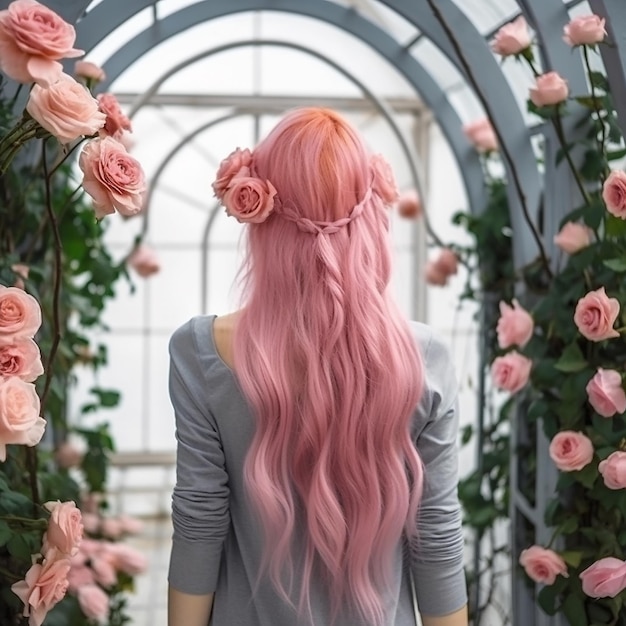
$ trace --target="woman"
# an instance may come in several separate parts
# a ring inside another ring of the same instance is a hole
[[[176,415],[178,444],[177,481],[173,496],[174,534],[169,577],[169,626],[206,626],[211,615],[214,626],[414,626],[413,581],[424,626],[467,626],[466,597],[463,569],[463,543],[457,497],[456,390],[453,369],[446,350],[426,326],[403,320],[389,294],[390,263],[388,206],[397,198],[392,173],[380,156],[371,157],[356,132],[337,113],[323,109],[298,109],[286,115],[254,152],[237,149],[221,165],[212,188],[231,216],[249,225],[243,309],[225,317],[196,317],[175,332],[171,341],[170,392]]]

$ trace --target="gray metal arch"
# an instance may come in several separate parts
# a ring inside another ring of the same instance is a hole
[[[401,46],[389,35],[354,11],[324,0],[297,4],[291,0],[280,2],[261,0],[234,0],[204,1],[167,16],[156,28],[149,28],[140,33],[111,56],[104,65],[108,78],[104,88],[112,82],[131,64],[152,48],[163,41],[201,22],[237,12],[274,9],[300,13],[334,24],[365,42],[396,67],[413,86],[432,110],[453,152],[461,170],[471,210],[480,212],[486,199],[482,172],[478,155],[461,131],[462,123],[441,89],[424,68]],[[152,5],[151,0],[139,0],[131,4],[123,0],[108,0],[90,11],[77,26],[78,39],[77,45],[87,50],[98,44],[105,36],[142,9]]]

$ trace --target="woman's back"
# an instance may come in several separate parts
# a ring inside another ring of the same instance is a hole
[[[229,214],[248,224],[242,308],[232,329],[232,361],[243,404],[253,417],[252,435],[239,458],[226,459],[229,485],[232,473],[242,473],[242,488],[261,550],[259,563],[251,553],[241,553],[242,562],[250,558],[247,576],[254,574],[250,588],[272,586],[274,595],[304,623],[338,624],[342,615],[351,615],[354,623],[378,626],[390,623],[402,584],[402,541],[414,546],[423,539],[416,526],[418,504],[422,495],[423,471],[414,431],[416,406],[425,392],[422,352],[389,292],[391,263],[388,207],[397,195],[390,170],[382,158],[369,155],[360,137],[341,117],[329,110],[303,109],[288,114],[254,151],[236,149],[221,165],[213,188]],[[210,339],[213,366],[226,366],[216,353],[211,324]],[[215,433],[224,435],[219,423],[229,404],[217,407]],[[225,326],[218,322],[218,336],[223,337]],[[236,502],[237,492],[230,490],[230,503]],[[326,621],[313,621],[320,610]],[[217,597],[229,593],[218,585]],[[449,474],[454,494],[457,480]]]

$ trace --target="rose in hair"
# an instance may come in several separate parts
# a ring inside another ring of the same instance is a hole
[[[609,212],[616,217],[622,219],[626,219],[626,172],[615,170],[610,173],[603,186],[602,196]]]
[[[496,53],[504,57],[519,54],[528,48],[531,44],[531,39],[527,23],[523,16],[519,16],[517,19],[501,27],[496,34],[491,46],[492,50]]]
[[[123,112],[116,97],[110,93],[105,93],[97,96],[100,111],[106,115],[106,121],[102,130],[104,134],[111,136],[117,139],[126,131],[132,131],[131,121]]]
[[[40,410],[40,401],[33,384],[25,382],[14,376],[6,378],[0,378],[0,461],[6,461],[6,444],[15,444],[35,446],[42,438],[46,422],[39,414]]]
[[[32,566],[26,574],[25,579],[12,585],[11,589],[20,599],[24,604],[24,616],[30,616],[29,626],[41,626],[49,610],[65,597],[68,586],[68,576],[70,568],[70,563],[69,559],[61,557],[55,549],[51,549],[41,564],[37,563]]]
[[[41,326],[41,308],[36,299],[19,288],[0,285],[0,343],[7,343],[18,337],[25,337],[32,338]]]
[[[552,438],[549,448],[549,455],[559,470],[567,472],[579,470],[588,465],[593,460],[594,450],[592,442],[587,436],[580,432],[566,430],[558,433]]]
[[[16,338],[10,343],[0,343],[0,377],[16,376],[26,382],[34,382],[38,377],[44,373],[39,346],[30,338]]]
[[[566,563],[555,551],[535,545],[521,551],[519,562],[525,570],[527,575],[536,582],[551,585],[555,582],[557,576],[561,575],[565,577],[569,577]]]
[[[497,138],[493,128],[488,118],[484,117],[463,126],[463,131],[466,136],[472,143],[478,151],[485,152],[496,151],[498,148]]]
[[[554,243],[563,251],[571,255],[583,249],[589,245],[591,241],[591,231],[587,226],[573,222],[567,222],[561,229],[558,234],[554,236]]]
[[[530,89],[530,100],[538,107],[548,106],[559,104],[567,99],[569,92],[567,83],[556,71],[552,71],[537,77],[535,86]]]
[[[79,159],[79,166],[84,173],[83,188],[93,198],[96,217],[100,218],[112,213],[117,209],[122,215],[129,216],[137,214],[143,206],[143,197],[146,190],[145,176],[139,162],[131,156],[119,142],[110,137],[103,137],[89,142],[84,148]]]
[[[594,14],[584,16],[580,16],[570,21],[564,28],[564,34],[563,39],[569,46],[590,45],[602,42],[607,34],[605,28],[606,20]]]
[[[619,332],[613,328],[620,310],[618,299],[608,297],[603,286],[597,290],[588,293],[578,301],[574,316],[574,321],[580,333],[591,341],[599,341],[610,338],[619,337]]]
[[[587,596],[595,598],[608,597],[614,597],[623,591],[626,587],[626,562],[613,557],[605,557],[595,562],[589,567],[582,572],[579,576],[582,582],[582,590]]]
[[[373,181],[372,185],[373,189],[379,196],[385,204],[391,204],[397,200],[399,195],[395,178],[392,168],[382,155],[376,154],[371,157],[371,166],[373,177]]]
[[[236,218],[239,222],[260,223],[266,220],[274,208],[274,198],[276,194],[276,190],[271,183],[254,177],[240,176],[235,176],[225,191],[222,201],[228,215]]]
[[[62,72],[62,67],[58,59],[81,56],[84,52],[73,48],[76,36],[75,29],[53,11],[34,0],[16,0],[10,4],[7,10],[0,11],[0,69],[11,78],[22,83],[36,82],[45,88],[58,80]]]
[[[32,89],[26,108],[29,114],[45,129],[58,139],[60,143],[67,144],[82,136],[94,135],[104,124],[106,119],[106,115],[98,110],[98,103],[90,94],[85,87],[66,74],[62,74],[58,81],[46,89],[36,84]]]
[[[250,167],[252,160],[252,154],[249,149],[243,149],[238,148],[221,162],[212,186],[215,196],[221,200],[232,180],[236,175],[243,176],[250,176]]]

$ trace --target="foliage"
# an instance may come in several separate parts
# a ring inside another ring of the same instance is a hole
[[[479,288],[469,285],[461,298],[480,299],[485,306],[485,351],[489,362],[510,351],[511,345],[501,349],[496,342],[494,309],[488,302],[510,301],[515,293],[531,312],[535,328],[530,342],[514,348],[533,362],[530,379],[524,389],[509,397],[476,444],[485,449],[481,467],[460,483],[460,495],[464,505],[466,523],[475,529],[479,540],[506,516],[507,493],[508,459],[506,453],[507,428],[502,429],[511,414],[524,421],[531,441],[540,428],[549,440],[566,431],[584,434],[593,443],[593,460],[580,469],[559,472],[556,494],[543,512],[546,525],[554,530],[549,546],[567,565],[568,577],[558,576],[555,581],[541,580],[545,584],[537,595],[538,604],[550,615],[561,613],[569,623],[582,626],[626,623],[626,592],[623,585],[611,594],[586,587],[584,572],[601,558],[612,557],[626,562],[626,486],[609,488],[598,465],[612,453],[626,450],[626,415],[617,408],[612,416],[602,416],[592,402],[588,385],[599,369],[619,372],[623,394],[626,357],[623,334],[626,330],[626,215],[606,203],[607,180],[626,154],[626,150],[606,76],[591,67],[589,56],[596,46],[581,46],[582,59],[587,70],[589,93],[572,95],[566,102],[540,107],[529,100],[529,110],[544,119],[561,145],[555,163],[569,168],[580,202],[560,221],[560,228],[572,221],[587,226],[592,234],[589,245],[563,256],[554,245],[525,267],[513,268],[508,225],[503,216],[507,204],[504,194],[508,181],[502,177],[495,189],[493,179],[486,173],[490,202],[481,216],[456,215],[454,220],[474,235],[475,245],[462,251],[467,255],[475,255],[483,262],[478,264]],[[583,296],[601,288],[620,305],[615,327],[618,337],[592,340],[582,333],[573,316]],[[536,463],[534,446],[513,450],[524,478],[519,485],[530,506],[535,505]],[[541,76],[533,60],[541,55],[518,54],[518,61],[528,63],[535,76]],[[579,120],[566,137],[565,120],[576,113]],[[487,384],[484,395],[487,401],[494,397],[494,391]],[[502,213],[494,219],[493,210],[497,205]],[[531,224],[541,236],[542,224]],[[467,429],[463,441],[469,441],[472,433]],[[529,531],[528,546],[536,541]],[[482,573],[470,572],[472,581]]]

